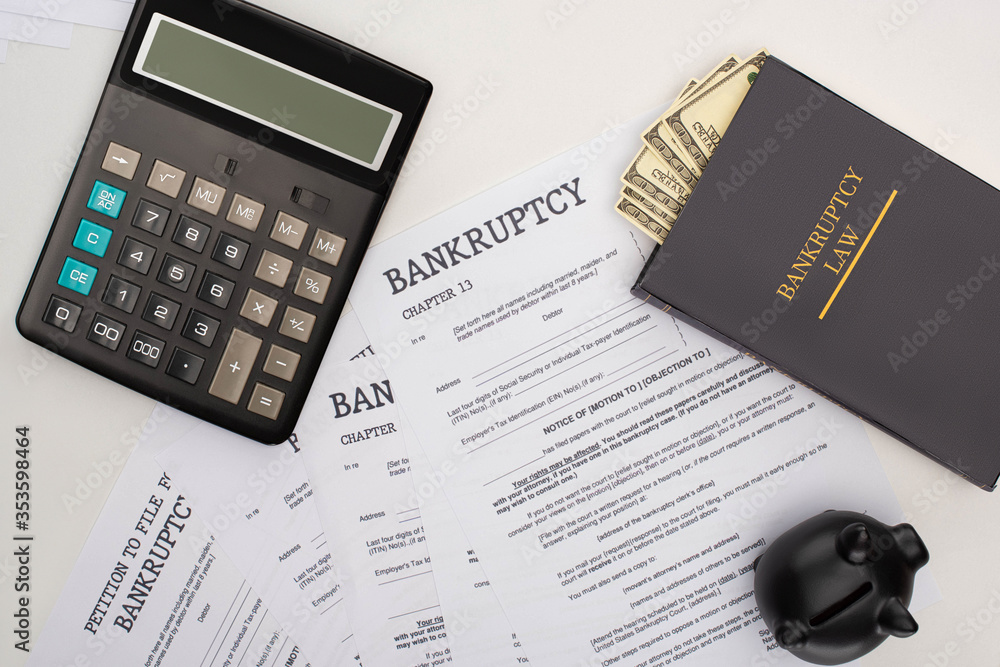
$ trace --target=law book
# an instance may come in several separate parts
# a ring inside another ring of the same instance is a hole
[[[772,56],[766,61],[669,235],[648,261],[632,293],[783,372],[987,490],[993,490],[1000,475],[1000,401],[996,398],[1000,374],[1000,191]]]

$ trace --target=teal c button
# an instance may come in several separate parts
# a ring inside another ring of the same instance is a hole
[[[62,271],[58,280],[59,285],[83,295],[88,296],[96,278],[98,270],[95,268],[84,263],[68,257],[65,262]]]
[[[75,238],[73,244],[75,248],[85,251],[98,257],[104,257],[107,251],[113,233],[110,229],[96,224],[83,218],[80,224]]]
[[[96,181],[89,200],[87,207],[91,210],[104,214],[114,219],[118,218],[125,200],[127,193],[124,191],[109,185],[100,181]]]

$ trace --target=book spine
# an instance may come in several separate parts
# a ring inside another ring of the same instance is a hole
[[[943,465],[970,482],[987,491],[994,491],[995,483],[987,482],[972,477],[952,463],[931,455],[924,449],[911,442],[896,432],[855,409],[832,397],[801,377],[789,373],[786,369],[767,358],[749,349],[697,319],[669,305],[642,288],[641,280],[630,290],[633,296],[667,313],[688,325],[751,358],[768,366],[774,370],[861,419],[875,428],[906,444],[917,451]]]

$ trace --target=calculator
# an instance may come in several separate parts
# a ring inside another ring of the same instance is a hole
[[[138,0],[82,151],[18,313],[17,328],[28,339],[127,387],[256,441],[274,445],[289,438],[433,89],[428,81],[330,37],[239,0]]]

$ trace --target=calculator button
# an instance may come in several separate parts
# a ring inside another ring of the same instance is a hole
[[[140,286],[124,280],[116,276],[112,276],[105,291],[102,301],[106,304],[128,313],[133,312],[141,292]]]
[[[308,229],[308,224],[283,212],[279,212],[269,237],[282,244],[297,250],[301,247],[302,242]]]
[[[285,395],[284,393],[260,383],[256,383],[247,408],[251,412],[272,420],[277,420]]]
[[[171,198],[176,198],[181,190],[182,184],[186,176],[186,172],[159,160],[155,160],[152,171],[146,185],[151,189],[161,193]]]
[[[162,236],[170,214],[170,210],[161,206],[154,204],[144,199],[141,199],[132,220],[132,226],[146,231],[158,236]]]
[[[205,359],[177,347],[174,352],[168,365],[165,374],[193,385],[197,382],[205,362]]]
[[[250,248],[250,244],[223,233],[220,235],[211,258],[237,270],[242,269],[244,263],[248,252]]]
[[[155,369],[159,363],[165,347],[165,342],[138,330],[134,335],[126,356],[130,359],[141,363]]]
[[[297,367],[301,359],[301,355],[276,345],[271,345],[268,355],[263,368],[264,372],[268,374],[279,378],[286,381],[291,381],[296,373]]]
[[[264,205],[254,201],[242,195],[236,194],[233,199],[226,220],[231,223],[235,224],[251,231],[256,231],[264,210]]]
[[[290,274],[293,265],[292,261],[266,250],[262,254],[257,269],[255,273],[255,277],[280,288],[284,287]]]
[[[316,319],[314,315],[292,307],[287,307],[281,324],[279,329],[279,333],[295,340],[305,343],[309,341]]]
[[[127,236],[118,259],[118,264],[136,271],[143,275],[147,275],[151,267],[153,259],[156,253],[156,249],[150,246],[140,242]]]
[[[182,261],[168,254],[165,258],[158,276],[158,281],[171,286],[183,292],[187,291],[196,269],[194,265]]]
[[[174,243],[190,249],[198,253],[202,252],[207,242],[211,229],[210,227],[186,216],[181,216],[179,223],[172,239]]]
[[[75,329],[82,311],[82,307],[72,302],[58,297],[52,296],[43,317],[43,321],[68,333],[72,333]]]
[[[250,288],[247,294],[246,298],[240,312],[240,316],[268,328],[279,303],[274,299],[266,296]]]
[[[199,299],[223,309],[227,308],[231,299],[236,284],[215,274],[206,272],[198,292]]]
[[[210,387],[209,394],[233,404],[237,404],[249,378],[250,371],[253,367],[262,345],[262,340],[244,332],[238,329],[234,329],[228,342]]]
[[[131,181],[134,177],[141,154],[118,144],[111,142],[102,164],[102,169]]]
[[[215,216],[221,208],[223,198],[225,197],[226,189],[212,183],[199,177],[196,177],[192,186],[187,202],[191,206]]]
[[[85,296],[89,295],[98,271],[97,269],[84,263],[71,258],[67,257],[60,275],[58,279],[58,284],[66,288],[79,293]]]
[[[172,329],[181,308],[180,304],[153,292],[150,296],[142,316],[144,320],[162,328],[168,330]]]
[[[325,230],[318,229],[316,233],[308,255],[333,266],[337,265],[339,261],[346,244],[346,240]]]
[[[87,339],[112,351],[117,351],[126,330],[126,325],[99,314],[95,318],[88,334]]]
[[[211,347],[215,339],[220,326],[220,321],[196,310],[192,310],[189,315],[182,331],[182,336],[206,347]]]
[[[125,191],[116,188],[100,181],[96,181],[88,202],[87,207],[91,210],[104,214],[114,219],[118,219],[127,194]]]
[[[98,257],[104,257],[110,242],[113,233],[110,229],[96,224],[84,219],[80,223],[73,244],[74,247],[85,251]]]
[[[331,277],[325,275],[307,268],[303,268],[298,278],[294,292],[295,295],[305,298],[318,304],[322,304],[325,300],[332,280]]]

